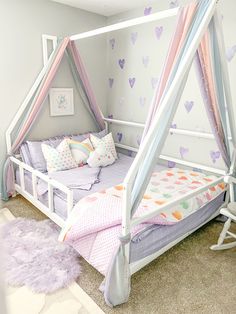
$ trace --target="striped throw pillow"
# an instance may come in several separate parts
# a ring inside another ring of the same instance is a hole
[[[92,142],[91,144],[89,137],[82,142],[77,141],[73,140],[69,140],[69,146],[73,157],[78,165],[82,164],[86,164],[89,157],[90,152],[94,151],[93,150]]]

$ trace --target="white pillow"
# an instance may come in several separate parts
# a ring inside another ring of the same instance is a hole
[[[89,158],[88,158],[87,162],[90,167],[104,167],[112,164],[115,162],[115,158],[111,152],[106,150],[105,145],[104,143],[101,143],[94,151],[90,152]]]
[[[87,160],[91,151],[93,151],[93,147],[91,142],[89,138],[88,138],[81,142],[77,141],[76,141],[72,139],[68,141],[71,152],[73,157],[77,163],[78,165],[87,163]]]
[[[114,142],[112,135],[112,133],[109,133],[109,134],[100,139],[101,138],[98,138],[92,134],[90,135],[90,139],[94,148],[96,149],[100,144],[105,144],[105,148],[107,152],[110,151],[116,160],[118,158],[117,155]]]
[[[52,172],[70,169],[78,167],[76,162],[73,158],[68,144],[68,139],[64,139],[56,148],[54,148],[46,144],[41,144],[43,154],[47,164],[47,170],[49,173]]]

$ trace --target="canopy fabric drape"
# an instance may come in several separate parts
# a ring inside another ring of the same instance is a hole
[[[75,42],[71,41],[69,41],[68,45],[68,49],[70,52],[72,57],[71,59],[74,63],[76,67],[79,78],[81,78],[83,85],[84,91],[88,98],[91,111],[94,114],[95,120],[101,130],[105,128],[104,122],[100,108],[97,103],[95,96],[90,84],[87,73],[84,66],[80,55],[76,47]]]
[[[212,20],[206,33],[203,38],[196,54],[195,64],[200,84],[200,87],[203,99],[206,109],[209,121],[219,149],[227,168],[229,168],[231,163],[230,159],[229,143],[228,139],[227,124],[225,110],[226,106],[223,88],[221,63],[219,61],[219,48],[216,36],[214,21]]]
[[[187,31],[189,26],[191,22],[191,19],[196,9],[196,3],[192,3],[191,7],[187,7],[187,8],[180,11],[176,28],[175,33],[174,33],[164,65],[159,81],[154,94],[146,122],[142,137],[142,142],[145,137],[155,116],[156,111],[159,106],[160,100],[163,95],[166,84],[173,66],[174,62],[177,58],[181,47],[181,44],[186,36]]]
[[[183,79],[177,83],[176,89],[167,103],[162,107],[172,83],[178,73],[179,69],[185,63],[185,57],[194,38],[206,14],[214,15],[211,12],[212,1],[208,0],[199,0],[201,1],[191,3],[188,7],[180,9],[177,25],[164,66],[159,83],[154,95],[145,128],[141,145],[146,145],[148,150],[140,166],[134,181],[131,193],[131,209],[130,216],[132,218],[143,196],[158,158],[162,149],[175,113],[187,79],[191,64],[186,69]],[[212,36],[209,38],[208,31],[199,42],[199,48],[197,52],[201,74],[201,85],[202,89],[206,95],[204,99],[209,119],[222,155],[228,168],[230,161],[226,125],[226,118],[222,113],[224,104],[223,99],[223,84],[222,79],[213,80],[213,73],[219,76],[221,69],[217,69],[218,65],[217,61],[219,48],[214,33],[214,28],[211,23],[209,27]],[[104,287],[104,293],[105,299],[108,305],[113,306],[126,302],[129,296],[130,286],[130,276],[129,265],[125,255],[125,245],[130,242],[131,234],[120,238],[121,242],[113,261],[108,270]],[[156,124],[154,138],[151,143],[145,143],[145,138],[152,130],[152,126],[155,122],[157,115],[159,124]],[[213,54],[213,60],[211,63],[212,49],[216,49]],[[211,44],[208,42],[211,37]],[[193,53],[192,61],[195,58]],[[122,264],[122,269],[118,266]],[[136,158],[140,158],[137,154]]]
[[[8,154],[6,161],[3,167],[2,176],[2,187],[1,196],[3,200],[7,200],[9,196],[14,195],[14,170],[10,158],[10,156],[17,152],[17,151],[29,132],[40,112],[43,106],[54,78],[64,55],[67,49],[72,60],[76,67],[76,71],[78,71],[79,82],[82,86],[87,101],[83,101],[85,105],[89,107],[89,111],[92,115],[100,130],[105,128],[105,126],[101,112],[97,103],[81,58],[75,44],[71,42],[69,38],[64,38],[58,45],[53,54],[50,61],[48,63],[45,75],[40,83],[28,109],[28,111],[21,123],[12,145],[11,150]]]

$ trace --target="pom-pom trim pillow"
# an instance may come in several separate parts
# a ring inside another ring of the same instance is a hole
[[[90,139],[95,150],[99,145],[104,144],[105,146],[106,151],[108,152],[110,151],[116,160],[118,158],[117,155],[114,142],[112,135],[112,133],[109,133],[109,134],[100,139],[95,136],[92,134],[90,135]]]
[[[71,169],[77,167],[77,164],[73,157],[69,147],[68,140],[69,139],[65,139],[55,148],[54,148],[46,144],[41,144],[43,154],[47,164],[47,170],[49,173],[59,171]]]
[[[87,161],[88,165],[91,167],[104,167],[112,164],[115,162],[115,158],[112,153],[111,151],[107,151],[104,143],[100,143],[98,147],[93,151],[91,152]]]

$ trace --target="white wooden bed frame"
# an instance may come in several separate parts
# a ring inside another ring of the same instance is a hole
[[[216,180],[185,195],[165,205],[161,206],[156,210],[137,218],[130,218],[131,202],[131,189],[135,181],[136,173],[146,154],[147,150],[144,145],[139,149],[124,144],[116,143],[117,147],[137,152],[138,158],[135,159],[123,183],[125,187],[125,191],[122,210],[122,234],[125,236],[129,234],[132,227],[145,221],[156,215],[164,209],[168,209],[182,201],[192,197],[219,183],[224,182],[224,178],[233,173],[235,162],[234,158],[231,166],[231,170],[228,174],[223,170],[163,155],[159,156],[160,159],[172,161],[184,166],[197,168],[210,173],[216,174],[219,176]],[[58,215],[55,212],[53,197],[53,189],[59,189],[67,195],[67,215],[69,215],[73,207],[73,192],[61,183],[51,179],[46,175],[34,169],[20,160],[18,156],[10,157],[15,166],[19,168],[20,180],[20,184],[15,183],[15,188],[18,193],[22,195],[35,206],[58,225],[63,228],[65,221]],[[203,25],[199,28],[195,37],[192,42],[185,59],[184,65],[180,70],[178,76],[176,76],[168,93],[166,101],[170,98],[177,82],[183,78],[197,48],[197,43],[203,34],[213,14],[218,25],[217,34],[220,44],[221,63],[223,71],[223,77],[225,85],[225,94],[229,116],[229,126],[232,134],[230,139],[235,152],[236,142],[236,132],[230,87],[229,78],[225,56],[225,49],[222,32],[216,8],[217,1],[213,0],[204,18]],[[174,16],[178,14],[178,8],[175,8],[150,15],[111,25],[80,34],[71,36],[71,40],[78,40],[102,34],[136,25],[142,24]],[[27,96],[11,123],[6,133],[6,141],[8,153],[12,147],[11,136],[13,130],[23,113],[29,100],[32,96],[37,88],[45,72],[48,58],[48,51],[46,45],[47,40],[52,40],[55,49],[56,36],[43,35],[44,66]],[[226,198],[224,204],[220,207],[208,221],[189,232],[176,239],[160,250],[153,254],[141,260],[130,265],[132,274],[134,273],[149,263],[219,214],[221,208],[226,206],[229,200],[234,201],[233,190],[233,183],[228,184]],[[37,190],[37,177],[48,183],[48,207],[38,199]],[[201,138],[214,139],[213,134],[177,129],[169,129],[172,133]],[[112,123],[129,126],[130,127],[143,128],[144,124],[133,122],[110,119],[103,117],[107,127],[108,123]],[[26,171],[30,172],[32,176],[33,195],[26,191],[24,173]],[[155,122],[151,127],[155,130],[161,116],[157,115]],[[129,262],[129,254],[130,244],[126,244],[126,257]],[[152,141],[151,131],[146,137],[144,143]],[[165,104],[161,107],[164,108]]]

